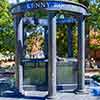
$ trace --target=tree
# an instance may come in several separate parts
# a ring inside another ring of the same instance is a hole
[[[8,0],[0,0],[0,52],[5,53],[6,51],[13,52],[15,51],[15,34],[13,28],[13,17],[12,17],[10,12],[9,9],[11,5],[6,1]]]
[[[99,17],[100,9],[100,0],[78,0],[86,6],[86,3],[80,1],[85,1],[86,2],[87,1],[89,5],[87,6],[89,11],[90,15],[87,19],[88,20],[86,20],[88,28],[87,26],[86,28],[89,32],[89,38],[90,36],[89,43],[89,48],[94,51],[98,49],[100,49],[100,15]]]
[[[57,28],[57,55],[61,57],[65,57],[67,53],[67,34],[66,33],[67,29],[67,25],[65,25],[61,24],[63,25],[58,25]]]
[[[91,15],[89,18],[89,22],[92,28],[99,29],[100,31],[100,16],[99,15],[100,11],[100,0],[99,1],[99,2],[91,3],[90,2],[89,11]]]
[[[87,8],[89,5],[90,0],[78,0],[78,2],[86,6]]]
[[[95,29],[91,29],[90,34],[90,48],[94,50],[100,49],[100,30],[96,31],[93,30]]]

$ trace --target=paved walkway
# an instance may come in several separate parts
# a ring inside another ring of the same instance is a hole
[[[55,100],[100,100],[100,96],[92,96],[88,94],[82,94],[84,95],[80,94],[68,93],[57,93],[57,99],[52,99]],[[46,94],[47,95],[46,91],[45,93],[41,92],[30,92],[29,94],[33,95],[33,94],[35,95],[30,97],[28,96],[21,98],[12,98],[0,97],[0,100],[47,100],[49,99],[45,99]]]
[[[98,97],[89,96],[85,95],[81,95],[69,94],[61,94],[63,95],[59,95],[57,98],[57,99],[54,100],[100,100],[100,99],[99,95]],[[47,99],[35,97],[33,98],[10,98],[0,97],[0,100],[49,100]]]
[[[60,94],[58,99],[56,100],[100,100],[100,99],[99,95],[97,98],[97,96],[85,95],[87,94],[84,95],[80,94],[82,95],[78,95],[70,93],[62,93],[64,94]]]

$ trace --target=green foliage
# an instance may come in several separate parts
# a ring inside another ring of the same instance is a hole
[[[100,74],[96,74],[98,75],[93,75],[91,78],[95,81],[100,82]]]
[[[68,38],[67,34],[68,36],[67,29],[67,25],[63,24],[65,25],[58,25],[57,28],[57,55],[61,57],[66,57],[67,55],[67,51],[68,49],[67,50],[68,46],[68,41],[67,43],[68,39]],[[73,41],[72,39],[73,43],[72,41],[73,45],[72,43],[73,47],[73,51],[74,57],[77,56],[77,51],[78,53],[77,48],[77,34],[76,27],[73,26],[72,30],[73,36]]]
[[[87,21],[89,22],[87,22],[92,28],[96,28],[100,30],[100,15],[99,17],[100,9],[100,0],[71,0],[74,1],[78,2],[84,5],[88,8],[90,15],[91,16],[89,16]]]
[[[100,0],[78,0],[79,3],[81,3],[87,7],[88,7],[88,8],[90,15],[87,19],[86,21],[87,27],[86,28],[86,32],[87,30],[96,29],[94,30],[98,32],[98,36],[94,37],[92,36],[94,35],[90,36],[90,40],[93,39],[97,39],[95,40],[100,41],[100,35],[98,31],[100,31]],[[98,45],[97,46],[98,42],[97,44],[90,44],[90,49],[100,49],[100,44]]]
[[[25,13],[25,16],[31,17],[35,16],[33,17],[40,18],[46,18],[47,16],[47,12],[43,12],[45,11],[38,9],[40,10],[37,10],[33,12],[32,11],[28,12]]]
[[[0,52],[11,51],[9,52],[14,52],[15,50],[15,34],[13,28],[13,19],[9,11],[10,5],[7,1],[8,0],[0,0]],[[81,3],[86,6],[88,7],[89,11],[89,13],[92,15],[88,17],[87,22],[87,26],[88,26],[86,30],[88,30],[90,25],[91,28],[95,28],[100,30],[100,14],[99,16],[100,12],[100,0],[94,0],[97,2],[93,2],[93,0],[71,0],[73,1]],[[65,56],[67,53],[67,33],[66,35],[67,26],[65,25],[58,25],[57,30],[57,54],[60,56]],[[33,13],[34,12],[30,12],[32,13],[28,12],[24,15],[26,16],[36,16],[38,18],[45,18],[47,17],[47,13],[43,11],[36,11]],[[74,57],[77,53],[77,34],[74,28],[73,30],[74,39],[73,41],[74,55],[75,53]],[[98,48],[96,47],[100,48],[100,46],[90,45],[90,48]],[[33,26],[28,26],[28,29],[32,29],[33,31]],[[100,36],[99,35],[95,38],[100,40]],[[92,38],[91,36],[90,39]],[[31,43],[30,45],[32,45]]]
[[[99,49],[100,49],[100,31],[98,30],[94,31],[93,29],[91,32],[90,30],[90,48],[94,50]]]
[[[90,0],[78,0],[78,2],[86,6],[87,8],[89,5]]]
[[[73,56],[76,57],[78,53],[78,48],[77,50],[78,46],[77,42],[78,40],[78,33],[76,27],[73,27],[73,32],[72,30],[73,34]]]
[[[65,25],[58,25],[57,28],[57,55],[61,56],[62,57],[66,56],[67,52],[67,36],[66,32],[67,30],[67,26]]]
[[[13,19],[11,15],[9,10],[10,6],[10,4],[6,1],[8,0],[0,0],[0,52],[2,52],[2,53],[6,51],[14,52],[15,50],[15,34],[13,28]]]
[[[94,28],[95,28],[100,30],[100,15],[99,17],[100,9],[100,5],[96,4],[91,4],[89,7],[89,11],[91,15],[88,19],[89,19],[88,22],[89,24],[90,22],[91,27]]]

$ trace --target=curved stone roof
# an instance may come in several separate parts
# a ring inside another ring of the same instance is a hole
[[[34,11],[32,10],[42,9],[48,11],[61,11],[61,10],[75,13],[79,13],[84,15],[88,15],[88,11],[86,7],[83,5],[78,3],[65,0],[50,0],[46,1],[31,1],[20,3],[16,5],[13,6],[11,10],[12,14],[24,13],[28,11]]]

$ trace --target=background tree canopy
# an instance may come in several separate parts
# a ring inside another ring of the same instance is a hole
[[[12,6],[6,1],[8,0],[0,0],[0,52],[5,53],[7,51],[14,52],[15,50],[15,33],[13,27],[13,17],[12,17],[10,12],[9,9]],[[81,3],[86,6],[88,7],[89,12],[91,16],[88,17],[87,22],[87,26],[91,26],[90,27],[86,27],[86,28],[91,29],[93,28],[100,31],[100,0],[71,0],[73,1]],[[63,55],[67,54],[65,53],[67,48],[66,46],[66,42],[64,42],[68,39],[67,38],[66,39],[67,35],[65,35],[66,29],[66,25],[60,25],[59,27],[58,25],[57,34],[57,42],[58,48],[57,50],[59,55],[65,56]],[[46,12],[38,12],[36,15],[36,16],[44,18],[46,14],[44,13]],[[77,41],[77,39],[73,39],[76,40],[73,42],[74,48],[74,52],[76,53],[77,51],[76,50],[77,46],[75,41]],[[76,34],[75,37],[77,37]]]
[[[13,28],[13,19],[11,15],[9,10],[10,6],[10,4],[6,1],[8,0],[0,0],[0,52],[5,53],[7,51],[14,52],[15,50],[15,34]]]

